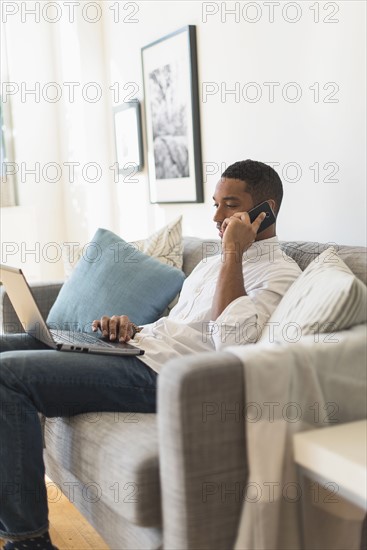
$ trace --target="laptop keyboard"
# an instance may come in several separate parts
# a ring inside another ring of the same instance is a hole
[[[103,340],[93,336],[86,333],[73,332],[65,331],[61,331],[51,330],[52,335],[54,339],[57,343],[64,343],[82,345],[98,345],[98,347],[110,348],[114,348],[115,346]]]

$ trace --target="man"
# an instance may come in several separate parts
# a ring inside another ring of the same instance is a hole
[[[1,343],[2,357],[0,372],[1,421],[0,426],[0,475],[4,488],[0,512],[0,536],[9,540],[5,549],[34,548],[49,550],[53,548],[48,533],[48,515],[42,451],[42,434],[37,412],[47,416],[68,416],[85,412],[110,411],[155,412],[157,375],[167,360],[184,354],[211,351],[229,345],[255,342],[266,322],[284,294],[300,273],[297,264],[281,252],[274,224],[259,234],[258,229],[265,216],[262,212],[251,224],[247,211],[267,199],[277,215],[282,201],[282,185],[278,173],[263,163],[247,160],[236,163],[225,170],[214,192],[215,221],[222,243],[222,254],[203,259],[184,283],[179,301],[168,316],[138,329],[125,315],[105,317],[93,322],[93,328],[112,340],[128,341],[133,338],[146,354],[139,357],[116,357],[56,352],[27,336],[4,336]]]

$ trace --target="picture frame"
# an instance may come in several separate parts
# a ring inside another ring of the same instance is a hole
[[[147,160],[149,176],[150,203],[200,203],[204,201],[203,192],[199,102],[197,56],[196,27],[190,24],[143,47],[141,51],[142,59],[147,147]]]
[[[142,171],[144,164],[141,123],[141,110],[139,100],[134,100],[129,102],[124,103],[113,108],[114,116],[115,142],[116,151],[117,171],[119,174],[130,175]]]

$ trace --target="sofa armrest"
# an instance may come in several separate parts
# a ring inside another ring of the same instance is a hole
[[[247,479],[244,412],[244,389],[243,366],[235,356],[225,352],[218,353],[214,352],[188,356],[168,362],[159,377],[158,394],[158,421],[162,500],[164,529],[164,548],[175,549],[197,549],[226,550],[233,547],[242,507],[242,491]]]
[[[30,285],[33,295],[45,320],[49,312],[58,295],[63,284],[63,281],[56,281],[51,283],[47,282]],[[23,333],[24,331],[22,326],[14,310],[4,286],[0,287],[0,326],[4,334],[5,333]]]

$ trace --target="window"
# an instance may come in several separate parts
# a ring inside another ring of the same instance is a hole
[[[13,131],[12,127],[10,101],[8,97],[5,102],[0,95],[0,113],[1,135],[0,162],[1,182],[0,207],[8,207],[16,205],[16,167],[14,163]],[[7,55],[6,48],[5,29],[3,28],[1,43],[1,82],[8,82]]]

